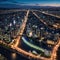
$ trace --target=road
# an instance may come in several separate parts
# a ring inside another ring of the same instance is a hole
[[[55,16],[57,15],[50,14],[44,11],[41,12],[41,13],[51,16],[58,18],[60,18],[60,16]]]
[[[20,30],[19,35],[22,35],[20,36],[19,36],[14,40],[16,40],[16,44],[13,46],[17,47],[18,45],[19,43],[20,45],[20,41],[21,37],[23,34],[24,30],[26,26],[26,23],[28,19],[29,10],[28,9],[26,16],[25,15],[24,20],[20,28]]]
[[[55,14],[50,14],[44,11],[34,10],[30,10],[33,11],[37,11],[43,13],[41,14],[45,14],[51,16],[58,18],[60,18],[60,16],[54,15]]]
[[[47,13],[44,11],[42,12],[41,13],[51,16],[58,18],[60,18],[60,16],[58,16],[51,14]],[[58,24],[53,25],[53,27],[57,28],[55,29],[60,28],[60,24],[57,25]]]
[[[56,60],[57,52],[58,48],[60,45],[60,39],[59,37],[58,42],[54,47],[52,51],[51,58],[51,60]]]
[[[50,60],[48,58],[40,57],[38,54],[37,56],[29,52],[27,52],[17,47],[14,49],[17,50],[19,54],[23,54],[25,57],[29,58],[33,58],[39,60]]]
[[[50,25],[47,23],[42,19],[34,12],[32,10],[32,12],[42,23],[51,28],[55,28],[56,29],[60,28],[60,26],[54,25]],[[50,27],[51,26],[53,27]]]

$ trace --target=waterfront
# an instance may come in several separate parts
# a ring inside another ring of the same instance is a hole
[[[4,58],[5,56],[7,60],[29,60],[27,58],[20,55],[9,50],[0,46],[0,54],[4,56]]]

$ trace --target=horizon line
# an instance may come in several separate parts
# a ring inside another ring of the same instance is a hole
[[[45,4],[41,3],[40,4],[38,3],[19,3],[7,2],[1,2],[0,4],[12,4],[21,5],[25,6],[23,5],[34,6],[51,6],[60,7],[60,4],[54,3],[48,3],[50,4],[46,3],[43,3]]]

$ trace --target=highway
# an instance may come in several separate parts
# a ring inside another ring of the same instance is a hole
[[[28,19],[29,10],[28,9],[26,16],[25,15],[24,20],[20,28],[20,30],[19,35],[21,35],[21,36],[18,36],[15,40],[16,40],[16,44],[13,46],[19,46],[17,45],[21,43],[19,43],[21,38],[22,34],[23,35],[24,30],[26,26],[26,23]]]
[[[44,11],[42,12],[41,13],[51,16],[58,18],[60,18],[60,16],[55,16],[57,15],[50,14]],[[60,25],[59,27],[60,23],[59,25],[53,25],[53,27],[58,28],[60,28]]]
[[[28,58],[31,58],[39,60],[50,60],[48,58],[40,57],[38,54],[37,56],[31,53],[27,52],[20,48],[16,47],[15,50],[19,53],[17,54],[22,54],[24,56]]]
[[[30,10],[33,11],[37,11],[43,13],[41,14],[45,14],[51,16],[58,18],[60,18],[60,16],[54,15],[55,14],[50,14],[44,11],[34,10]]]
[[[42,19],[34,12],[32,10],[32,12],[42,23],[51,28],[57,29],[60,28],[60,26],[54,25],[50,25],[47,23]],[[53,27],[50,27],[51,26]]]
[[[51,16],[58,18],[60,18],[60,16],[55,16],[57,15],[50,14],[44,11],[41,12],[40,10],[41,13]]]
[[[51,60],[56,60],[57,54],[58,47],[60,46],[60,39],[59,37],[58,42],[54,47],[52,51],[51,58]]]

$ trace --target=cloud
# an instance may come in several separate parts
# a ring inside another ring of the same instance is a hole
[[[51,3],[53,4],[39,4],[39,6],[56,6],[56,7],[60,6],[60,4],[55,3],[57,4]]]
[[[55,7],[60,6],[60,3],[57,3],[56,0],[47,0],[45,1],[47,2],[43,2],[46,0],[24,0],[25,1],[21,0],[0,0],[0,4],[10,4],[8,3],[12,4],[23,5],[36,6],[57,6]],[[48,2],[47,1],[52,1],[50,2],[46,3]],[[58,1],[59,0],[57,0],[57,1]],[[28,1],[30,2],[27,2]],[[32,1],[32,2],[31,3],[31,1]],[[34,3],[34,1],[35,1],[35,2]],[[54,1],[54,2],[53,3],[53,1]]]
[[[35,6],[51,6],[60,7],[60,4],[56,4],[58,3],[54,4],[55,3],[51,4],[53,3],[47,4],[48,3],[44,4],[36,4],[30,3],[32,4],[20,4],[23,5]]]

